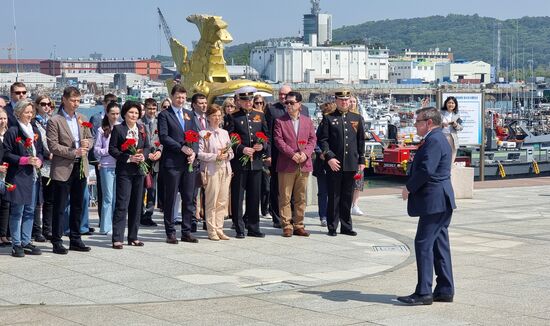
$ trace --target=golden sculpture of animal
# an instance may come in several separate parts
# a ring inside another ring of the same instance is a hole
[[[252,86],[261,91],[272,93],[272,87],[266,83],[242,79],[235,80],[231,80],[226,66],[226,62],[223,55],[224,44],[230,43],[233,39],[227,29],[228,25],[220,16],[202,15],[191,15],[187,17],[187,21],[195,24],[200,32],[200,39],[194,49],[190,59],[188,61],[188,56],[187,47],[174,38],[170,39],[170,46],[173,59],[182,78],[181,82],[191,95],[198,92],[205,94],[208,98],[208,102],[212,103],[216,97],[233,92],[238,89],[244,86]],[[167,80],[167,88],[170,90],[175,83],[174,80]]]

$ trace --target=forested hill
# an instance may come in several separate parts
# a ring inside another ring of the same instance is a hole
[[[384,20],[367,22],[359,25],[344,26],[333,31],[333,44],[349,44],[354,43],[386,46],[390,49],[392,56],[407,48],[414,50],[421,51],[438,48],[442,51],[451,48],[455,59],[480,60],[493,64],[496,57],[497,24],[501,26],[501,65],[502,69],[514,67],[518,69],[529,69],[529,60],[533,59],[534,67],[546,70],[550,70],[550,17],[525,17],[518,19],[501,20],[475,15],[461,15],[452,14],[445,16],[433,16],[421,18]],[[233,57],[235,63],[248,63],[248,52],[253,45],[250,43],[226,47],[226,58],[229,63]],[[265,42],[255,42],[255,46]]]

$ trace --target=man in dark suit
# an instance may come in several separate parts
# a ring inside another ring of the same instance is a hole
[[[8,118],[8,127],[18,126],[17,120],[14,113],[15,104],[20,101],[27,98],[27,92],[26,85],[21,82],[14,82],[10,87],[10,102],[4,108],[7,114]]]
[[[181,195],[182,207],[182,235],[181,240],[185,242],[198,243],[197,239],[191,235],[191,226],[194,209],[193,200],[196,178],[199,168],[195,159],[198,152],[198,143],[189,144],[185,143],[185,136],[184,132],[192,130],[198,133],[198,129],[191,116],[191,112],[183,108],[187,98],[186,88],[178,84],[173,87],[171,93],[172,107],[161,112],[158,116],[158,129],[160,142],[163,146],[163,152],[161,160],[161,173],[163,173],[164,187],[164,221],[167,238],[166,243],[177,244],[174,216],[174,205],[178,191]],[[192,171],[187,170],[190,163],[194,166]]]
[[[270,214],[272,217],[273,227],[281,228],[281,224],[279,208],[279,202],[278,198],[279,194],[278,175],[276,167],[279,154],[279,150],[275,146],[271,146],[271,156],[266,161],[270,164],[270,176],[271,174],[270,182]],[[266,122],[270,133],[270,144],[274,144],[273,134],[275,122],[275,120],[286,114],[285,100],[288,93],[292,91],[291,87],[288,85],[282,85],[278,94],[278,102],[268,106],[265,115]],[[309,113],[307,107],[301,104],[300,107],[300,115],[308,117]]]
[[[157,102],[152,98],[147,98],[144,102],[145,110],[145,114],[141,120],[146,129],[148,139],[152,149],[147,158],[148,162],[151,167],[152,187],[145,190],[143,195],[148,198],[141,215],[140,224],[144,226],[157,226],[157,223],[152,220],[157,196],[157,178],[159,170],[159,159],[161,158],[162,146],[156,146],[159,144],[159,140],[157,127],[158,123],[157,116]]]
[[[350,105],[349,101],[351,94],[348,89],[340,89],[335,91],[337,109],[330,113],[324,115],[317,131],[318,144],[325,158],[328,184],[331,185],[328,189],[327,225],[329,236],[336,236],[339,223],[341,223],[340,233],[356,237],[357,233],[353,229],[351,215],[352,196],[355,182],[354,176],[365,167],[364,149],[365,151],[364,124],[361,115],[349,111]]]
[[[402,191],[402,200],[408,200],[407,210],[410,216],[419,216],[415,245],[418,282],[414,293],[408,296],[398,297],[398,301],[412,305],[430,305],[433,301],[446,302],[453,302],[454,287],[448,228],[451,220],[453,209],[456,208],[453,189],[450,179],[451,161],[451,148],[441,129],[442,118],[438,109],[431,107],[418,109],[415,125],[419,136],[424,137],[413,159],[409,179]],[[437,276],[435,289],[432,294],[433,269]]]
[[[50,151],[53,156],[51,162],[50,176],[52,180],[54,192],[54,203],[52,221],[52,236],[53,252],[57,254],[67,254],[67,250],[62,244],[64,211],[70,194],[70,211],[69,215],[70,235],[70,250],[83,251],[91,251],[89,247],[82,242],[80,229],[84,191],[87,184],[88,166],[87,152],[91,148],[93,139],[90,130],[81,124],[85,120],[84,116],[76,112],[80,102],[80,91],[74,87],[66,87],[63,93],[61,109],[47,122],[47,143]]]
[[[226,128],[229,133],[238,133],[242,142],[234,147],[235,156],[232,160],[231,164],[234,175],[231,181],[231,214],[236,232],[236,238],[241,239],[245,237],[245,226],[248,231],[248,236],[257,237],[262,237],[266,235],[260,231],[259,220],[259,215],[261,176],[263,163],[262,159],[263,155],[269,156],[270,147],[267,142],[262,143],[258,142],[257,132],[262,132],[269,138],[269,133],[263,113],[252,110],[252,104],[255,88],[251,87],[242,87],[236,91],[238,105],[240,109],[233,113],[228,119]],[[246,192],[246,222],[243,218],[243,202]],[[242,161],[244,156],[248,157],[247,162]]]

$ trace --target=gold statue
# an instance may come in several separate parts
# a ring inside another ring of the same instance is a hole
[[[201,37],[194,50],[190,60],[188,60],[187,47],[174,38],[170,38],[170,46],[172,55],[178,71],[182,77],[182,85],[192,94],[199,92],[205,94],[208,98],[208,103],[213,103],[216,97],[222,95],[230,93],[244,86],[251,86],[256,88],[260,91],[272,93],[273,89],[270,85],[266,83],[242,79],[236,80],[231,80],[226,66],[226,62],[223,55],[224,44],[230,43],[233,39],[227,30],[228,25],[220,16],[202,15],[191,15],[187,17],[187,21],[193,23],[198,27]],[[169,92],[174,85],[174,80],[168,79],[167,84]]]

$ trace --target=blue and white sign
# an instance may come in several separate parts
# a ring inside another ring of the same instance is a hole
[[[480,145],[483,143],[482,138],[482,93],[442,93],[442,102],[443,104],[447,97],[452,96],[456,98],[458,103],[458,112],[462,121],[463,130],[458,132],[459,145]]]

